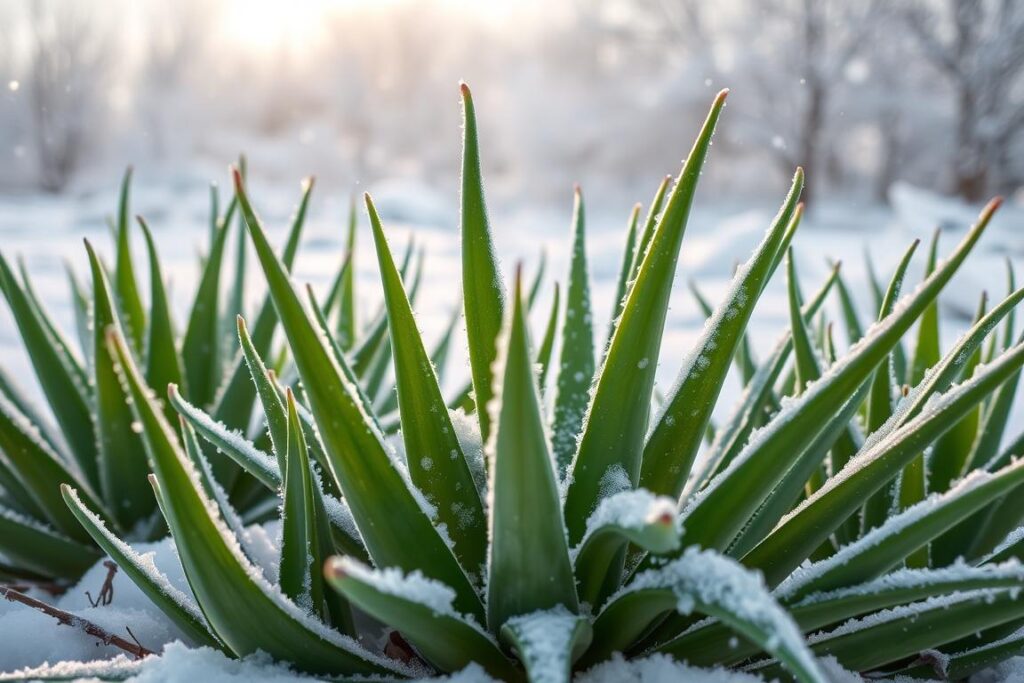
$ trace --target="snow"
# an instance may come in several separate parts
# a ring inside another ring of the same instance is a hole
[[[453,607],[453,602],[456,596],[454,590],[440,582],[425,576],[418,570],[406,574],[397,568],[372,569],[348,557],[342,557],[335,561],[334,568],[355,579],[371,586],[381,592],[396,596],[405,600],[423,605],[440,615],[458,616]]]
[[[781,584],[776,588],[776,594],[783,598],[793,596],[810,583],[817,581],[830,572],[844,567],[855,557],[875,547],[885,539],[894,537],[913,524],[944,506],[954,503],[965,493],[992,480],[992,475],[982,471],[974,471],[943,494],[934,494],[900,513],[887,519],[881,526],[874,528],[854,542],[843,547],[830,557],[809,566],[798,568]]]
[[[622,595],[648,588],[665,588],[673,590],[678,601],[676,607],[680,614],[689,615],[702,604],[713,606],[741,620],[754,624],[769,635],[766,648],[774,654],[785,648],[806,668],[812,670],[816,666],[800,632],[790,616],[772,598],[760,574],[746,569],[735,561],[713,551],[690,547],[678,558],[661,567],[643,572],[608,600],[609,605]]]
[[[520,651],[530,675],[531,683],[558,683],[564,679],[565,672],[571,664],[568,660],[571,648],[572,635],[579,622],[579,617],[571,613],[562,605],[549,610],[540,611],[514,617],[508,620],[504,628],[511,628],[518,642]]]
[[[643,488],[623,491],[603,498],[587,521],[586,529],[582,538],[575,551],[584,546],[590,536],[602,528],[610,526],[639,531],[648,525],[655,523],[667,516],[673,520],[672,524],[677,534],[682,532],[682,522],[677,513],[675,500],[666,496],[658,496]]]
[[[597,665],[576,677],[576,683],[676,683],[683,680],[689,683],[762,683],[764,679],[758,675],[721,669],[702,669],[678,662],[666,655],[656,655],[634,660],[627,660],[620,654],[616,653],[610,660]]]

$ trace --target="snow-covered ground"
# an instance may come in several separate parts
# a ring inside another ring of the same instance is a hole
[[[949,252],[978,208],[943,201],[908,186],[893,192],[893,209],[868,204],[823,202],[814,207],[795,239],[797,261],[805,291],[815,288],[829,272],[828,258],[839,259],[866,321],[872,317],[863,250],[869,248],[874,270],[885,279],[913,238],[928,239],[936,223],[946,223],[940,253]],[[36,196],[0,199],[0,248],[6,257],[23,256],[38,291],[70,334],[72,314],[64,268],[65,261],[84,273],[83,237],[111,253],[106,218],[115,206],[115,184],[108,191],[57,198]],[[723,294],[735,264],[747,258],[776,209],[759,204],[716,206],[714,197],[700,191],[683,249],[657,377],[661,386],[669,386],[704,320],[685,287],[692,278],[712,302]],[[120,572],[115,578],[113,603],[92,608],[84,591],[98,592],[107,570],[98,564],[72,589],[58,599],[56,605],[123,635],[127,630],[145,646],[164,653],[140,663],[117,660],[144,681],[224,680],[271,681],[293,679],[292,672],[256,658],[235,663],[212,651],[193,651],[173,642],[182,636]],[[457,201],[414,185],[393,183],[379,187],[379,207],[396,246],[412,235],[427,252],[424,286],[418,301],[419,321],[428,339],[436,338],[459,302]],[[196,258],[207,236],[208,193],[201,175],[149,177],[141,173],[132,196],[132,210],[145,216],[154,231],[180,316],[196,282]],[[1011,205],[1005,208],[943,298],[944,347],[965,328],[983,289],[993,301],[1005,296],[1005,258],[1019,264],[1024,250],[1024,207]],[[63,662],[114,658],[117,651],[22,605],[0,602],[0,672]],[[491,211],[498,251],[507,272],[521,259],[532,269],[543,247],[549,255],[548,278],[565,279],[571,193],[567,192],[564,207]],[[296,271],[296,279],[324,288],[340,262],[348,199],[342,188],[317,188]],[[630,203],[616,207],[598,201],[588,214],[588,249],[596,317],[605,321],[612,302]],[[639,667],[617,660],[602,665],[581,679],[591,683],[610,681],[726,680],[725,673],[704,675],[658,658]],[[755,349],[766,353],[788,321],[783,277],[775,277],[749,328]],[[292,187],[275,186],[255,176],[249,185],[273,237],[280,239],[299,192],[298,178]],[[35,384],[6,306],[0,306],[0,364],[30,387]],[[371,240],[365,228],[360,234],[358,292],[367,316],[381,298]],[[166,542],[142,547],[180,590],[189,591],[179,564]],[[454,347],[450,389],[466,376],[464,348]],[[252,270],[246,294],[250,304],[262,295],[262,277]],[[719,402],[719,414],[730,409],[738,388],[730,379]],[[1021,668],[1007,663],[1002,680],[1024,680]],[[449,680],[481,681],[481,671],[472,669]],[[926,256],[921,248],[910,275],[918,279]],[[94,676],[100,671],[68,668],[68,675]],[[534,317],[538,326],[546,314],[546,296]],[[413,224],[415,216],[429,216],[428,224]],[[268,545],[274,545],[273,531],[266,531]],[[727,680],[753,680],[736,673]],[[841,319],[834,307],[830,318]]]

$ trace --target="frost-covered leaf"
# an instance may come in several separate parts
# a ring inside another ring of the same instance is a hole
[[[722,91],[715,99],[700,133],[682,169],[643,257],[635,279],[627,295],[622,314],[597,377],[574,460],[564,506],[566,523],[571,543],[578,543],[585,530],[587,519],[602,497],[602,482],[610,468],[621,468],[633,484],[639,480],[643,442],[646,436],[655,374],[678,256],[703,163],[708,152],[715,127],[725,102],[727,91]]]
[[[511,617],[561,605],[577,610],[577,595],[562,516],[555,467],[544,426],[520,289],[520,278],[517,274],[509,318],[499,344],[500,353],[496,366],[496,394],[489,407],[492,412],[492,437],[487,444],[489,465],[490,553],[488,559],[487,625],[495,631]]]
[[[405,574],[394,568],[374,570],[349,558],[335,557],[328,562],[325,575],[330,584],[363,611],[400,632],[431,664],[446,672],[457,671],[474,662],[482,666],[490,675],[506,680],[518,678],[516,670],[495,641],[473,618],[460,615],[453,606],[455,592],[446,585],[428,578],[418,571]]]

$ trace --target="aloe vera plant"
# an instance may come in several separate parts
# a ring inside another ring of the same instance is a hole
[[[662,182],[646,215],[631,212],[613,319],[599,342],[591,316],[582,193],[576,192],[568,273],[549,310],[531,312],[543,279],[525,283],[522,266],[504,283],[486,213],[477,126],[470,91],[463,85],[462,264],[470,384],[451,397],[442,393],[440,377],[455,325],[431,348],[417,328],[411,253],[398,259],[370,196],[364,201],[383,291],[381,311],[357,325],[353,214],[341,266],[328,293],[295,287],[290,279],[310,185],[282,252],[271,247],[240,172],[234,171],[235,196],[225,217],[217,218],[187,332],[175,340],[155,250],[145,224],[152,285],[148,307],[133,284],[124,192],[113,273],[89,246],[92,286],[79,295],[89,320],[79,354],[51,322],[27,282],[2,261],[1,281],[59,428],[53,430],[8,379],[0,385],[0,482],[4,490],[0,551],[26,576],[74,577],[105,551],[190,640],[238,657],[259,651],[315,674],[408,678],[476,665],[499,680],[563,681],[619,652],[633,658],[659,652],[697,665],[721,665],[804,682],[827,681],[818,658],[831,655],[849,670],[960,678],[1024,650],[1024,567],[1021,438],[1000,450],[1024,354],[1012,318],[1024,292],[1014,288],[992,308],[982,305],[970,330],[945,352],[938,340],[940,293],[982,236],[999,201],[993,201],[944,261],[933,248],[924,282],[902,294],[913,244],[885,287],[877,284],[877,322],[865,324],[838,267],[806,299],[792,253],[803,214],[799,168],[774,220],[716,307],[697,294],[708,317],[703,332],[679,366],[678,381],[656,401],[655,373],[687,219],[727,92],[718,95],[674,184]],[[226,235],[235,213],[246,229],[269,292],[252,323],[239,315],[234,359],[223,358],[223,313],[216,307]],[[783,265],[791,321],[765,358],[755,358],[746,328],[765,288]],[[157,536],[165,524],[176,546],[193,595],[177,592],[120,538]],[[247,543],[246,523],[280,517],[281,545],[277,568],[262,567]],[[711,415],[732,366],[745,384],[739,403],[711,430]],[[401,658],[371,648],[361,614],[399,636]],[[825,320],[833,291],[851,339],[847,349],[837,345]],[[902,344],[917,334],[909,363]]]

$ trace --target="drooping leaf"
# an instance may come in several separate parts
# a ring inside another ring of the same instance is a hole
[[[83,502],[75,489],[67,484],[61,484],[61,493],[69,508],[96,543],[115,561],[117,565],[146,596],[195,644],[220,649],[224,648],[209,629],[199,608],[193,600],[173,586],[163,574],[108,529],[100,518]]]
[[[362,610],[401,632],[431,664],[445,672],[458,671],[475,662],[491,675],[504,680],[517,680],[519,673],[491,637],[477,623],[463,619],[453,608],[454,591],[443,584],[429,579],[418,573],[404,575],[396,569],[373,570],[349,558],[337,557],[329,561],[325,572],[328,582]]]

